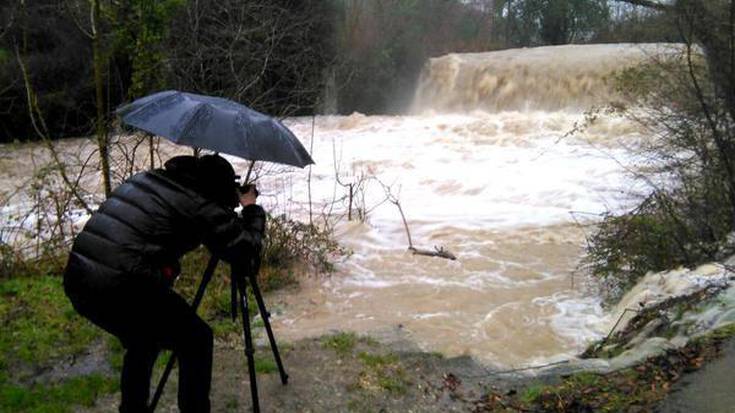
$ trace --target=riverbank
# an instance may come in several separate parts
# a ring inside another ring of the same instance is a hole
[[[278,340],[290,381],[283,387],[260,325],[256,319],[256,366],[262,411],[436,412],[559,411],[649,411],[689,406],[704,394],[716,396],[717,389],[707,383],[726,380],[712,377],[735,360],[735,327],[729,323],[701,333],[680,346],[662,346],[654,353],[643,343],[675,339],[684,328],[691,330],[698,319],[712,318],[713,308],[723,314],[731,309],[732,289],[722,285],[667,299],[640,312],[604,343],[591,346],[585,357],[536,369],[501,371],[481,365],[469,357],[446,358],[439,354],[420,351],[399,326],[372,337],[343,332],[290,342]],[[114,412],[119,401],[118,379],[123,351],[115,340],[76,315],[64,298],[59,277],[29,277],[0,281],[0,318],[4,332],[0,344],[0,411],[19,412],[64,411]],[[211,403],[215,412],[247,411],[251,403],[246,363],[238,329],[215,317],[209,320],[217,334]],[[176,411],[176,378],[173,374],[158,411]],[[221,312],[226,290],[212,289],[211,300],[203,309],[209,317]],[[165,357],[159,358],[155,373],[160,375]],[[685,388],[669,398],[673,389]],[[226,319],[226,312],[216,316]]]
[[[260,401],[262,412],[300,411],[305,412],[340,411],[359,412],[505,412],[528,411],[559,412],[610,411],[671,411],[668,406],[687,406],[694,400],[686,393],[667,399],[678,382],[698,381],[707,370],[697,371],[703,366],[718,363],[723,349],[735,347],[734,329],[721,331],[677,351],[671,351],[635,366],[608,374],[583,373],[541,377],[508,375],[487,370],[468,357],[445,358],[440,355],[411,350],[408,345],[383,345],[372,339],[345,333],[281,344],[284,364],[290,377],[289,384],[283,387],[267,347],[259,346],[256,352]],[[211,397],[213,412],[249,411],[251,404],[245,357],[241,347],[219,341],[216,346]],[[120,393],[99,391],[95,400],[80,399],[76,406],[68,405],[65,411],[83,411],[89,413],[116,411]],[[159,412],[175,412],[177,380],[174,373],[161,402]],[[80,364],[87,364],[84,360],[97,357],[92,348],[88,354],[78,358]],[[162,363],[158,363],[157,374],[161,371]],[[79,369],[69,365],[71,372]],[[30,409],[18,411],[45,411]]]

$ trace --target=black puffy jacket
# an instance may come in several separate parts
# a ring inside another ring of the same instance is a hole
[[[160,278],[161,268],[177,264],[180,257],[203,243],[212,253],[234,265],[247,265],[259,252],[265,224],[265,212],[257,205],[246,206],[239,218],[232,209],[203,196],[203,192],[191,178],[171,170],[156,170],[137,174],[115,189],[110,196],[91,217],[75,240],[68,262],[64,278],[65,289],[73,302],[97,293],[114,293],[117,287],[136,280]]]

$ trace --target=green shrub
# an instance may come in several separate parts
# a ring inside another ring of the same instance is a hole
[[[607,214],[588,241],[587,252],[584,262],[590,265],[592,274],[603,279],[606,283],[604,292],[608,301],[615,301],[649,271],[663,271],[681,266],[690,267],[715,259],[726,249],[725,240],[732,224],[727,213],[730,205],[724,200],[709,199],[705,202],[695,202],[693,196],[679,192],[656,192],[650,196],[633,211],[618,216]]]
[[[610,214],[605,216],[588,242],[586,263],[590,265],[593,274],[606,280],[608,301],[616,299],[648,271],[664,271],[680,266],[693,267],[708,261],[722,259],[734,251],[728,237],[735,227],[735,137],[733,131],[733,111],[718,92],[705,56],[697,47],[673,47],[665,55],[652,57],[649,62],[624,70],[616,76],[616,88],[626,102],[611,107],[609,111],[636,121],[649,135],[632,145],[631,150],[642,163],[630,166],[636,178],[652,191],[633,211],[617,216]]]
[[[300,262],[319,272],[330,272],[334,268],[332,262],[334,256],[347,253],[332,237],[331,233],[314,225],[307,224],[287,218],[284,214],[274,217],[269,217],[263,251],[262,265],[287,272],[295,264]]]

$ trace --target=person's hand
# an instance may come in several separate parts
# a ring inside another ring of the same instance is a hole
[[[240,193],[240,198],[239,196],[240,204],[244,207],[248,207],[246,206],[252,205],[256,203],[257,195],[255,185],[250,185],[248,192],[244,193]]]

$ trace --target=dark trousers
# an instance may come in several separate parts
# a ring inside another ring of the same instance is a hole
[[[170,349],[176,353],[179,367],[178,405],[181,412],[210,412],[209,395],[211,380],[213,337],[211,328],[200,318],[182,298],[172,291],[154,286],[138,284],[134,286],[119,287],[116,294],[101,293],[96,296],[75,300],[81,294],[69,294],[78,311],[97,325],[119,338],[126,349],[121,378],[122,399],[119,412],[146,412],[150,391],[152,369],[160,349]]]

